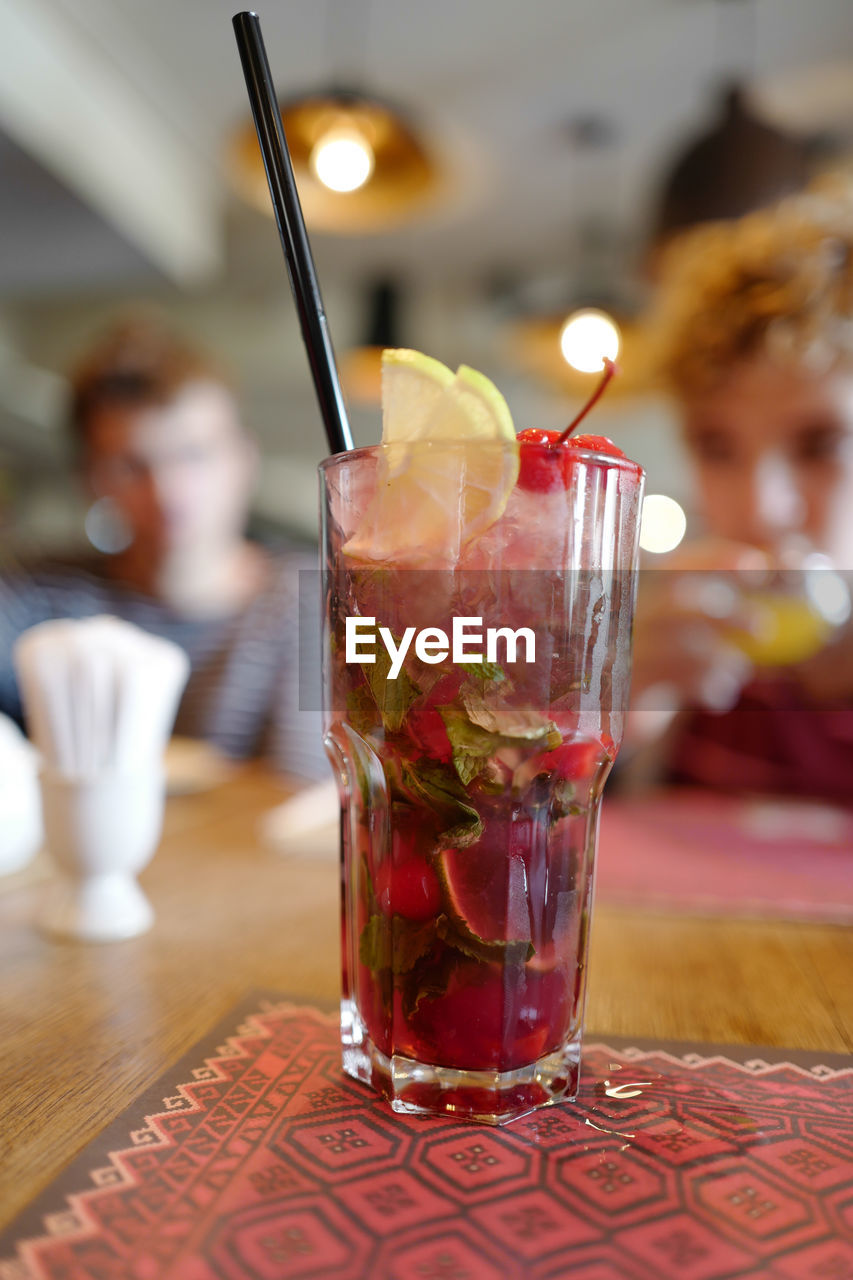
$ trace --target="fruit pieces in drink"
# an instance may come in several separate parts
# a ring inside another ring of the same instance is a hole
[[[518,476],[518,449],[510,412],[501,393],[484,375],[463,365],[453,374],[447,367],[417,351],[397,350],[382,353],[383,445],[375,496],[358,531],[344,546],[344,554],[359,562],[437,566],[457,563],[464,547],[490,527],[501,515]]]
[[[587,816],[583,795],[592,787],[592,776],[570,778],[538,769],[512,794],[512,784],[491,792],[475,782],[464,788],[423,758],[410,766],[418,773],[409,802],[399,799],[392,805],[390,849],[367,836],[360,877],[365,910],[359,922],[357,989],[359,1005],[375,1045],[389,1057],[394,1052],[450,1068],[513,1070],[556,1048],[577,1028],[581,990],[576,960],[589,892],[585,851]],[[609,761],[600,743],[569,743],[572,766],[601,774]],[[456,814],[440,794],[444,788],[458,795]],[[386,768],[394,777],[398,765],[385,744]],[[437,809],[419,797],[432,787]],[[563,746],[548,754],[560,761]]]
[[[550,492],[569,489],[572,470],[578,458],[577,449],[621,459],[628,463],[627,455],[607,437],[599,435],[573,435],[575,430],[599,400],[618,371],[617,367],[612,361],[605,359],[603,376],[589,399],[565,430],[560,432],[529,427],[518,434],[521,449],[519,479],[520,488],[536,492]],[[639,477],[640,468],[634,464],[629,464],[635,468]]]
[[[561,432],[531,428],[519,433],[518,438],[521,447],[518,483],[523,489],[540,492],[564,491],[568,488],[571,478],[571,470],[577,461],[578,449],[627,460],[627,456],[606,436],[585,435],[570,437],[561,444]]]

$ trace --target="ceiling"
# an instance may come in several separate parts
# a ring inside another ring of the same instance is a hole
[[[47,294],[76,287],[83,281],[90,287],[109,285],[119,280],[143,282],[151,278],[154,269],[148,259],[108,220],[79,197],[44,166],[0,132],[0,174],[2,178],[2,197],[0,201],[0,280],[5,294]]]
[[[400,103],[429,140],[449,175],[443,202],[403,229],[356,239],[311,235],[337,351],[364,340],[366,286],[391,274],[403,282],[400,342],[482,369],[499,381],[518,424],[563,427],[580,392],[556,388],[521,366],[508,326],[521,305],[559,306],[591,286],[643,294],[638,265],[662,177],[679,147],[710,119],[722,83],[747,79],[765,116],[792,129],[825,132],[853,153],[853,0],[495,0],[257,0],[271,63],[281,97],[343,80]],[[60,542],[80,536],[80,514],[67,479],[63,431],[64,371],[127,300],[153,302],[192,339],[220,355],[239,379],[243,414],[265,452],[256,509],[272,521],[311,532],[316,521],[314,468],[323,448],[315,401],[273,222],[229,193],[222,159],[225,140],[247,117],[246,94],[230,21],[238,0],[0,0],[0,463],[7,474],[18,474],[16,521],[40,540],[50,525]],[[665,403],[617,393],[599,411],[597,427],[644,461],[651,488],[689,501],[677,436]],[[349,405],[357,444],[377,439],[377,410]],[[606,141],[596,148],[577,144],[591,134]]]
[[[450,177],[442,206],[405,229],[356,240],[315,237],[321,269],[345,279],[389,270],[434,279],[547,281],[570,272],[578,260],[580,227],[589,221],[607,229],[618,270],[646,235],[657,186],[675,147],[709,116],[718,84],[734,75],[749,78],[766,113],[793,127],[819,128],[853,141],[853,2],[841,0],[527,0],[265,0],[259,10],[275,79],[282,97],[338,79],[361,84],[405,106],[443,158]],[[279,266],[273,225],[228,197],[221,164],[223,139],[246,115],[245,92],[230,23],[235,0],[0,0],[0,287],[7,298],[166,280],[188,290],[228,278],[261,283]],[[576,144],[577,124],[593,120],[609,139],[597,149]]]

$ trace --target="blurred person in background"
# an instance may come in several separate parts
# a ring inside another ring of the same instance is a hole
[[[299,711],[298,569],[316,567],[309,554],[272,554],[244,536],[257,464],[256,445],[243,427],[231,385],[212,361],[157,325],[141,322],[119,324],[82,360],[72,378],[71,425],[78,445],[82,479],[93,501],[86,523],[95,544],[110,549],[68,563],[45,563],[4,573],[0,581],[0,711],[22,720],[11,657],[13,644],[22,631],[48,618],[79,618],[107,612],[180,644],[190,656],[192,671],[174,728],[178,734],[205,739],[235,759],[263,754],[284,772],[307,778],[327,778],[318,712]],[[313,689],[306,705],[319,705]]]
[[[853,568],[853,189],[838,179],[735,222],[711,224],[684,235],[669,251],[654,326],[666,381],[676,398],[705,536],[673,554],[663,568],[641,572],[635,635],[632,725],[636,776],[732,789],[797,794],[853,803],[853,633],[844,583]],[[790,597],[797,566],[826,565],[810,579],[833,596],[837,625],[808,643],[815,617],[805,600]],[[776,598],[778,635],[764,655],[760,638],[772,621]],[[779,582],[787,582],[785,597],[773,597]]]

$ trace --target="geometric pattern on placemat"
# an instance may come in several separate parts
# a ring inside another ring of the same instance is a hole
[[[161,1109],[147,1116],[129,1109],[118,1149],[94,1157],[84,1185],[45,1216],[41,1234],[17,1241],[16,1256],[0,1263],[0,1280],[299,1280],[320,1277],[355,1280],[546,1280],[576,1276],[585,1280],[717,1280],[759,1276],[774,1280],[853,1280],[853,1068],[808,1069],[789,1063],[736,1063],[721,1055],[587,1046],[579,1103],[537,1111],[499,1130],[446,1120],[394,1115],[382,1100],[341,1074],[337,1021],[314,1010],[264,1000],[215,1053],[163,1089]]]

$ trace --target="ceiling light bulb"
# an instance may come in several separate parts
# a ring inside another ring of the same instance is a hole
[[[374,166],[374,154],[371,147],[361,134],[353,130],[334,129],[323,135],[313,148],[310,157],[310,165],[318,180],[329,189],[341,193],[352,192],[363,186],[371,176]]]
[[[604,369],[604,359],[615,360],[619,353],[621,343],[619,329],[610,316],[598,310],[586,309],[572,314],[564,325],[560,335],[560,345],[563,356],[567,363],[579,372],[594,373]]]
[[[686,531],[687,523],[685,512],[678,502],[666,495],[660,494],[650,494],[645,497],[642,510],[639,541],[642,548],[646,551],[658,554],[663,554],[674,550],[681,542]]]

